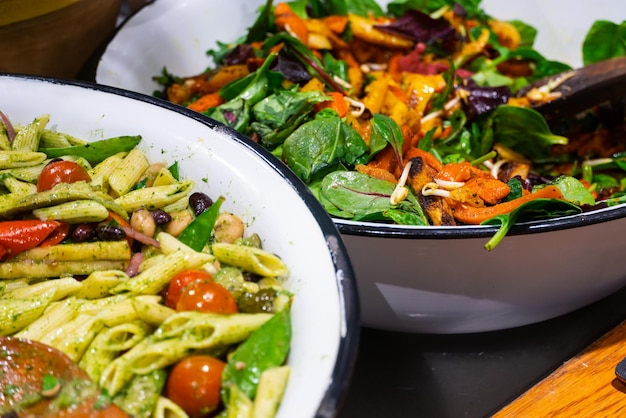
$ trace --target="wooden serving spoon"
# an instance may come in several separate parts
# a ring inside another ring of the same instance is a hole
[[[524,96],[534,88],[547,89],[553,93],[559,93],[559,96],[549,101],[538,103],[531,107],[543,114],[547,118],[552,119],[565,116],[570,116],[606,102],[614,102],[626,99],[626,56],[603,61],[539,80],[525,87],[518,92],[518,97]],[[557,85],[551,89],[550,84]]]
[[[10,416],[48,418],[130,418],[127,414],[114,404],[110,404],[97,407],[97,393],[86,372],[62,352],[38,342],[24,339],[0,336],[0,414]],[[42,389],[45,375],[58,381],[60,392],[64,387],[68,389],[62,404],[55,401],[58,394],[47,393]]]

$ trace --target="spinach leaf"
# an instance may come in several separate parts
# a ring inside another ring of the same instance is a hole
[[[251,113],[253,121],[250,125],[250,129],[255,132],[260,136],[262,145],[271,150],[283,143],[286,138],[299,126],[312,117],[313,104],[326,100],[328,98],[320,91],[300,92],[296,89],[290,90],[277,90],[276,93],[265,98],[258,103],[251,109]]]
[[[389,144],[393,149],[397,162],[402,166],[402,149],[404,138],[401,129],[395,121],[386,115],[380,114],[374,114],[371,122],[372,126],[372,130],[370,138],[370,157],[371,157],[383,149]]]
[[[532,109],[507,105],[503,105],[496,108],[490,116],[493,139],[494,143],[500,143],[524,155],[530,159],[535,161],[540,160],[547,160],[550,156],[550,149],[552,145],[561,144],[567,144],[568,140],[566,137],[556,135],[551,132],[547,123],[541,114]]]
[[[335,169],[344,162],[350,165],[357,163],[368,151],[367,145],[360,135],[351,127],[341,120],[335,111],[326,110],[317,114],[316,118],[300,126],[283,142],[283,153],[286,163],[300,179],[307,183],[318,178]]]
[[[50,158],[63,157],[61,156],[70,155],[84,158],[91,164],[97,164],[110,156],[122,152],[127,152],[134,148],[141,140],[141,136],[121,136],[75,146],[56,148],[40,148],[39,151],[45,153]]]
[[[226,85],[219,90],[219,94],[226,102],[240,99],[246,100],[252,106],[260,101],[281,84],[284,78],[282,74],[270,70],[270,66],[276,57],[278,53],[271,53],[266,58],[261,66],[255,71],[240,79],[234,81]]]
[[[577,205],[591,205],[595,204],[595,200],[587,188],[579,181],[573,177],[563,175],[550,182],[549,184],[557,186],[563,195],[564,199]]]
[[[267,34],[267,33],[274,32],[275,28],[273,23],[273,0],[267,0],[265,5],[260,7],[260,10],[257,18],[251,27],[249,28],[245,43],[249,44],[255,42],[260,42],[264,40]]]
[[[626,20],[619,24],[604,20],[599,20],[594,22],[590,29],[587,33],[582,46],[583,64],[587,65],[608,59],[616,57],[626,56]]]
[[[332,204],[331,214],[338,212],[345,217],[356,220],[391,220],[405,224],[420,225],[428,225],[428,221],[415,195],[410,192],[406,200],[395,206],[391,204],[390,198],[396,186],[394,183],[379,179],[354,171],[336,171],[325,176],[320,185],[320,193],[327,205]]]
[[[242,99],[236,99],[218,106],[202,113],[226,125],[240,132],[245,133],[249,125],[250,119],[250,110],[248,102]]]
[[[520,35],[521,40],[520,41],[520,46],[533,47],[537,33],[537,29],[530,25],[520,20],[515,19],[508,22],[516,29]]]
[[[383,10],[375,0],[313,0],[309,2],[313,17],[322,17],[332,15],[346,15],[350,13],[366,17],[370,14],[377,17],[382,17],[384,14]]]
[[[488,241],[485,245],[485,249],[490,251],[494,249],[507,234],[515,223],[525,221],[536,220],[576,214],[581,212],[581,208],[574,204],[569,202],[557,199],[533,199],[519,206],[508,214],[500,215],[483,222],[483,225],[500,225],[498,231]]]

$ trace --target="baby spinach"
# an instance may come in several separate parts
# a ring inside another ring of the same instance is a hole
[[[494,143],[500,143],[524,155],[530,159],[536,161],[544,161],[550,157],[550,149],[553,145],[560,144],[567,144],[568,138],[553,134],[543,116],[533,109],[507,105],[503,105],[496,108],[490,116],[491,122],[491,131]]]
[[[372,132],[370,138],[370,156],[374,155],[383,149],[388,145],[390,145],[394,152],[397,162],[402,166],[402,149],[404,138],[401,130],[397,123],[394,120],[387,116],[382,114],[374,114],[372,120]]]
[[[519,206],[507,214],[497,216],[488,220],[483,223],[485,225],[500,225],[498,230],[488,241],[485,245],[485,249],[490,251],[494,249],[507,234],[514,224],[528,220],[537,220],[561,216],[572,215],[581,212],[581,208],[572,203],[566,201],[555,199],[542,199],[531,200]]]
[[[343,162],[352,165],[365,156],[368,151],[367,145],[360,135],[340,118],[335,111],[322,111],[316,115],[316,118],[302,125],[287,138],[283,144],[283,154],[286,162],[298,177],[307,183],[337,168]]]
[[[214,108],[210,109],[206,112],[204,114],[240,132],[245,132],[249,126],[250,120],[250,110],[248,102],[242,99],[235,99]]]
[[[289,90],[279,90],[275,93],[265,98],[251,108],[251,112],[253,121],[249,127],[261,137],[261,143],[270,150],[283,143],[284,141],[295,129],[306,121],[312,118],[313,105],[317,103],[328,99],[321,91],[300,92],[296,89]]]
[[[617,57],[626,56],[626,20],[619,24],[604,20],[599,20],[594,22],[586,35],[582,45],[583,65],[589,65],[604,60]]]
[[[242,99],[248,102],[252,106],[257,103],[269,94],[274,88],[278,87],[283,80],[282,74],[270,70],[270,66],[276,57],[278,53],[272,53],[267,56],[262,65],[257,70],[238,80],[236,80],[226,85],[219,90],[220,97],[227,101]]]
[[[320,185],[320,194],[327,204],[332,204],[334,208],[330,210],[337,210],[353,220],[390,220],[399,221],[404,224],[421,225],[427,225],[428,222],[415,195],[410,192],[406,200],[395,206],[391,204],[390,199],[396,185],[387,181],[379,179],[354,171],[336,171],[325,176]]]

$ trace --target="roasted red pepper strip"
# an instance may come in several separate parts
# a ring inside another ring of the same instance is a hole
[[[60,223],[59,227],[56,228],[40,245],[40,247],[44,247],[58,244],[66,238],[69,232],[69,223]]]
[[[6,251],[3,258],[9,256],[13,256],[23,251],[37,247],[41,243],[57,229],[62,223],[52,220],[45,221],[39,220],[14,220],[0,222],[0,244]]]

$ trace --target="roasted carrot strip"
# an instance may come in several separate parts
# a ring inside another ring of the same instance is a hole
[[[489,206],[481,208],[472,207],[464,204],[457,204],[450,202],[453,206],[455,219],[463,223],[477,225],[496,216],[507,214],[523,204],[534,199],[544,198],[559,199],[563,199],[563,195],[557,186],[550,185],[529,194],[510,201],[501,203],[493,206]]]
[[[225,101],[220,97],[219,93],[215,92],[215,93],[206,94],[197,100],[188,105],[187,107],[192,110],[199,112],[203,112],[216,107],[223,103]]]
[[[297,38],[304,43],[307,44],[308,34],[308,30],[304,21],[300,17],[296,15],[287,3],[278,3],[275,8],[274,12],[276,25],[281,28],[287,31],[288,33]]]
[[[320,20],[332,31],[337,34],[341,34],[345,31],[348,21],[348,16],[332,15],[330,16],[324,17]]]
[[[418,148],[413,147],[408,150],[403,157],[405,162],[406,162],[415,157],[421,157],[427,165],[433,168],[438,172],[442,170],[443,164],[432,154],[428,152]]]
[[[348,112],[348,105],[345,99],[344,100],[344,95],[338,92],[331,92],[326,94],[333,99],[327,101],[321,102],[315,105],[315,110],[318,112],[322,110],[327,108],[335,110],[341,118],[345,117]]]

